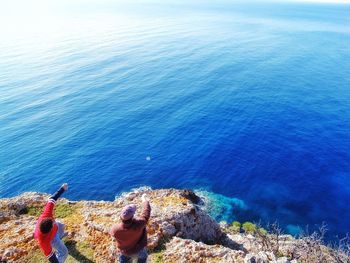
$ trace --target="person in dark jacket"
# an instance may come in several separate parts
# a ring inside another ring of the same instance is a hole
[[[111,228],[110,232],[111,236],[115,239],[117,248],[118,248],[121,254],[119,258],[119,262],[122,263],[130,262],[132,258],[137,257],[137,263],[143,263],[147,261],[147,233],[146,226],[148,221],[150,217],[151,209],[149,202],[146,198],[145,193],[142,197],[142,202],[143,210],[141,216],[138,218],[134,217],[136,210],[136,206],[132,204],[124,207],[120,215],[121,223],[115,225]]]
[[[50,197],[44,209],[44,212],[40,216],[38,220],[35,228],[34,237],[37,241],[42,251],[47,258],[51,263],[64,263],[68,255],[68,250],[64,244],[61,239],[64,235],[64,225],[54,220],[54,209],[56,202],[63,192],[68,189],[68,184],[66,183],[61,186],[57,192]]]

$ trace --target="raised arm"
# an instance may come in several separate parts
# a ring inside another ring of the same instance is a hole
[[[142,197],[142,204],[143,208],[141,216],[146,222],[149,220],[151,213],[151,209],[150,204],[146,197],[146,194],[143,194]]]
[[[50,197],[46,205],[43,213],[41,217],[45,217],[43,218],[49,217],[53,217],[53,209],[58,199],[62,194],[62,193],[68,189],[68,185],[69,184],[65,183]]]
[[[69,184],[65,183],[49,198],[49,202],[51,200],[55,202],[58,200],[58,199],[63,193],[65,191],[68,189],[68,185]]]

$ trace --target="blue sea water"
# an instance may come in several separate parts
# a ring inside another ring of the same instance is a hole
[[[325,221],[332,235],[346,235],[350,226],[350,5],[290,3],[234,2],[153,3],[99,2],[90,1],[81,5],[55,3],[46,10],[11,8],[2,14],[0,34],[0,197],[9,197],[28,191],[53,191],[65,181],[71,185],[66,197],[74,199],[97,199],[112,200],[118,194],[140,186],[149,186],[153,188],[194,188],[214,201],[211,212],[219,220],[279,221],[285,231],[294,233],[299,226],[313,228]]]

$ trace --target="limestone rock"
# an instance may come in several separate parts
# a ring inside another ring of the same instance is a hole
[[[277,259],[276,263],[290,263],[290,262],[287,257],[281,257]]]
[[[268,263],[269,261],[266,255],[262,254],[247,254],[245,258],[244,259],[244,263]]]
[[[232,250],[223,246],[219,245],[208,245],[201,242],[196,242],[192,240],[174,237],[171,241],[167,243],[165,252],[164,253],[165,262],[227,262],[244,263],[244,252]]]

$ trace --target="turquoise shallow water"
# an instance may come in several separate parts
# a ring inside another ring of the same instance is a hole
[[[119,4],[91,2],[84,6],[53,5],[54,14],[40,12],[34,16],[29,12],[15,10],[16,16],[2,15],[0,54],[0,197],[12,196],[25,191],[53,191],[65,180],[71,185],[67,197],[75,199],[112,199],[121,192],[145,185],[154,188],[197,188],[218,202],[211,211],[218,220],[246,220],[279,221],[286,231],[293,232],[299,226],[313,228],[325,220],[332,235],[343,235],[350,229],[348,204],[350,200],[350,5],[238,3],[166,4]]]

